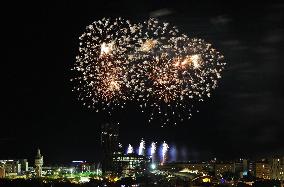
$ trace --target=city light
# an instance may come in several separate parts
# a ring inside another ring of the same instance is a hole
[[[133,147],[129,144],[127,151],[127,154],[129,154],[133,153]]]
[[[154,170],[156,169],[156,164],[152,163],[151,165],[151,169]]]

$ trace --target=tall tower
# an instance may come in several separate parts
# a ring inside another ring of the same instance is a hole
[[[112,171],[113,167],[112,162],[113,154],[118,151],[119,151],[119,144],[118,140],[119,128],[119,124],[117,123],[106,123],[101,126],[101,137],[102,155],[102,159],[103,157],[102,164],[102,170],[104,173],[108,171]]]
[[[40,152],[40,149],[38,149],[37,152],[37,154],[35,158],[35,167],[36,177],[42,177],[42,171],[43,161],[43,157]]]

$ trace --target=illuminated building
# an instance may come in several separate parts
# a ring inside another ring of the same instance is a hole
[[[248,164],[248,171],[251,176],[255,176],[255,161],[250,160],[250,162]]]
[[[81,167],[83,163],[84,165],[85,161],[80,161],[76,160],[71,162],[71,167],[74,168],[75,173],[76,172],[81,172],[82,167]]]
[[[243,167],[243,173],[248,173],[249,167],[249,161],[247,159],[243,159],[242,161]]]
[[[81,168],[81,172],[90,172],[91,168],[90,164],[89,164],[85,162],[83,164],[82,162]]]
[[[150,162],[150,159],[142,155],[134,154],[136,153],[125,154],[119,153],[115,153],[113,156],[113,169],[115,173],[124,176],[136,176],[144,173],[149,166]]]
[[[279,158],[272,158],[271,163],[271,179],[280,180],[284,180],[283,165],[283,163],[281,163],[281,159]]]
[[[21,165],[19,161],[17,160],[0,160],[0,165],[2,165],[2,168],[3,166],[5,172],[5,176],[16,176],[20,174],[21,174]]]
[[[238,161],[234,162],[234,172],[240,176],[242,179],[245,176],[247,176],[249,172],[249,161],[246,159],[241,159]]]
[[[172,163],[168,163],[159,166],[159,169],[166,171],[172,171],[177,172],[185,170],[188,171],[192,173],[206,173],[213,170],[213,165],[205,162],[196,163],[186,162],[170,162]]]
[[[0,165],[0,179],[5,177],[5,167]]]
[[[234,170],[234,163],[216,163],[215,166],[215,176],[219,176],[226,172],[230,172],[232,173],[236,172]]]
[[[23,173],[28,172],[28,163],[27,159],[23,159],[19,160],[19,161],[21,165],[21,172]]]
[[[256,162],[255,167],[255,174],[256,178],[270,179],[270,168],[271,168],[268,162],[266,161],[268,160],[264,160],[263,158],[263,160]]]
[[[111,172],[113,168],[112,161],[114,152],[117,152],[119,149],[118,134],[119,136],[119,124],[111,123],[106,123],[101,126],[101,136],[102,156],[102,169],[103,173],[110,172]]]
[[[36,177],[42,177],[42,171],[43,161],[43,157],[40,152],[40,149],[38,149],[37,152],[37,154],[35,158],[35,167]]]

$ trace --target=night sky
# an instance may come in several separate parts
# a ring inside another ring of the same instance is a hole
[[[161,128],[159,124],[148,125],[146,116],[135,110],[130,109],[115,115],[115,119],[120,121],[120,140],[125,145],[129,143],[137,147],[142,137],[147,141],[161,141],[166,140],[171,146],[176,145],[179,154],[178,159],[206,159],[214,157],[228,159],[242,157],[256,157],[277,154],[284,154],[284,141],[282,140],[284,132],[284,44],[284,3],[277,2],[269,3],[247,3],[239,1],[232,3],[224,4],[211,1],[168,1],[164,0],[142,1],[124,1],[103,1],[47,3],[15,3],[8,5],[4,17],[6,35],[2,35],[2,39],[6,41],[1,56],[1,74],[2,80],[0,148],[0,159],[17,158],[24,158],[33,159],[37,147],[41,148],[46,163],[58,163],[73,160],[98,160],[99,156],[100,125],[111,120],[102,113],[96,113],[83,107],[81,103],[76,100],[76,94],[72,92],[72,85],[69,80],[72,76],[71,68],[74,63],[78,50],[79,37],[88,24],[103,17],[121,17],[137,22],[162,12],[159,20],[169,22],[177,26],[179,30],[192,37],[203,38],[224,54],[227,65],[218,87],[213,93],[211,98],[198,105],[199,113],[194,113],[192,119],[179,124],[175,127]]]

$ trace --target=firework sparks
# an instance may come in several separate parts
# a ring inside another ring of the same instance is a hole
[[[150,154],[152,158],[153,156],[156,152],[156,144],[157,143],[153,142],[152,141],[150,149]]]
[[[108,44],[107,45],[104,41],[101,46],[101,50],[100,57],[107,56],[105,55],[110,55],[111,53],[114,49],[114,43],[112,42]]]
[[[145,150],[145,142],[142,138],[141,141],[139,145],[138,155],[144,155],[145,153],[144,154]]]
[[[131,98],[130,92],[128,92],[129,82],[130,80],[127,74],[130,66],[130,62],[128,53],[131,53],[133,48],[132,43],[137,43],[139,30],[137,25],[133,25],[128,21],[126,21],[120,18],[114,19],[109,19],[103,18],[102,20],[96,21],[86,27],[86,31],[79,37],[80,41],[79,54],[76,58],[76,62],[73,69],[72,69],[76,75],[74,79],[70,80],[75,83],[74,91],[78,92],[78,100],[82,100],[83,104],[91,108],[106,110],[110,111],[117,107],[122,109],[125,103],[125,102]]]
[[[163,123],[164,124],[170,123],[175,118],[181,120],[185,118],[190,118],[192,113],[192,106],[195,101],[203,101],[205,97],[210,97],[210,92],[217,87],[217,80],[221,77],[220,75],[224,67],[225,63],[222,62],[223,56],[214,49],[208,44],[202,40],[198,39],[191,39],[184,36],[183,37],[173,38],[169,41],[169,45],[172,50],[170,52],[162,46],[160,55],[149,60],[148,67],[145,73],[149,83],[147,91],[148,99],[145,101],[150,103],[147,106],[153,107],[150,120],[159,116]]]
[[[162,159],[161,164],[163,165],[164,164],[166,160],[167,154],[169,148],[168,144],[164,141],[162,145]]]
[[[156,147],[156,143],[154,142],[152,142],[150,148],[150,157],[152,161],[153,164],[155,161]]]
[[[129,144],[128,148],[127,149],[127,154],[132,154],[133,152],[133,147]]]
[[[154,48],[157,43],[157,40],[147,39],[141,46],[141,51],[147,52]]]
[[[78,99],[90,108],[101,108],[110,112],[115,108],[124,108],[127,101],[135,101],[142,111],[148,108],[150,112],[149,123],[156,118],[162,122],[162,126],[171,123],[175,124],[177,120],[181,121],[191,118],[193,107],[195,102],[204,101],[205,97],[210,97],[211,93],[217,86],[217,84],[225,65],[222,55],[208,43],[201,39],[190,38],[185,35],[180,33],[177,28],[167,23],[160,22],[155,19],[150,19],[141,24],[132,24],[128,21],[119,18],[114,20],[108,19],[103,19],[88,26],[85,33],[80,37],[80,42],[79,55],[77,56],[75,65],[73,69],[77,77],[71,80],[76,84],[74,91],[78,92]]]

